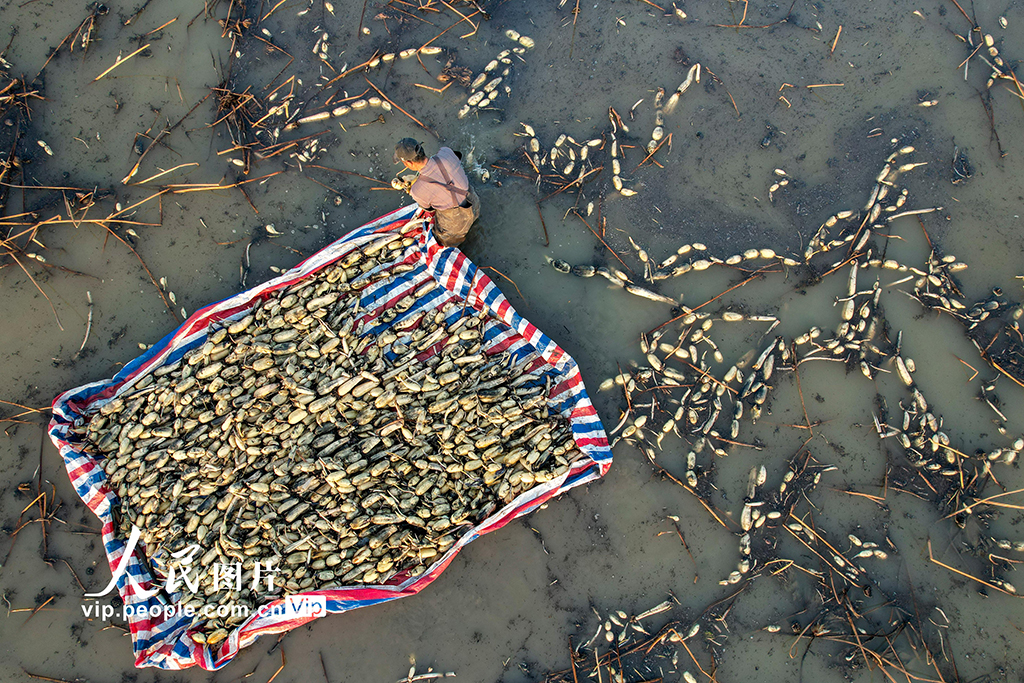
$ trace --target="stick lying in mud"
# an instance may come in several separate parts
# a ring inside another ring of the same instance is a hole
[[[482,266],[482,268],[492,270],[499,275],[500,275],[511,283],[515,288],[517,292],[524,301],[525,306],[525,298],[520,290],[514,280],[509,277],[496,268],[492,266]]]
[[[59,316],[50,298],[43,290],[38,283],[25,266],[14,254],[9,252],[7,255],[17,264],[31,281],[36,288],[44,297],[50,306],[60,330],[64,331],[63,325],[61,324]]]
[[[637,166],[635,170],[641,167],[645,163],[649,160],[667,143],[671,149],[672,132],[669,135],[657,145],[657,147],[646,156]]]
[[[584,224],[616,259],[624,267],[631,273],[635,274],[629,267],[607,243],[604,239],[599,236],[598,234],[589,224],[579,212],[574,209],[572,211]]]
[[[930,538],[927,544],[930,561],[956,574],[972,580],[1011,596],[1020,597],[1016,592],[1011,585],[1005,582],[999,582],[1008,587],[1006,588],[1002,587],[979,578],[936,560],[933,555]]]
[[[46,681],[53,683],[82,683],[82,679],[77,679],[74,681],[69,681],[65,679],[55,678],[34,674],[23,668],[23,672],[28,676],[34,679]]]
[[[550,246],[550,241],[548,233],[544,219],[541,210],[539,201],[536,205],[544,234],[545,242],[544,246],[546,247]]]
[[[91,291],[87,291],[88,309],[87,325],[86,328],[84,338],[79,350],[75,353],[71,360],[76,360],[83,350],[88,340],[90,334],[93,317],[93,300],[91,295]]]
[[[133,57],[148,48],[150,44],[147,44],[130,53],[127,57],[121,58],[119,55],[114,65],[113,65],[94,78],[92,82],[97,82],[116,68],[126,62]]]
[[[411,119],[415,123],[439,140],[440,138],[436,132],[421,122],[391,100],[374,84],[367,78],[364,77],[367,82],[381,97],[383,99]]]

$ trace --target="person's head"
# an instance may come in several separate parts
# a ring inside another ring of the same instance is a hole
[[[426,164],[427,158],[421,143],[412,138],[405,138],[396,143],[394,154],[394,163],[403,163],[406,168],[410,170],[417,171],[421,170]]]

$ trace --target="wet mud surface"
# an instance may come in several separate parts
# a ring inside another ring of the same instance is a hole
[[[408,198],[390,189],[392,144],[406,135],[473,154],[471,175],[485,208],[462,250],[493,277],[516,308],[575,357],[607,430],[617,427],[628,407],[620,388],[598,392],[603,380],[647,362],[637,340],[681,311],[668,304],[635,297],[601,279],[556,273],[547,259],[620,268],[644,271],[627,234],[657,262],[695,241],[719,258],[761,247],[799,259],[830,214],[861,210],[889,153],[907,144],[922,166],[901,176],[909,209],[943,209],[896,220],[871,243],[887,257],[920,269],[932,248],[970,266],[955,275],[964,303],[983,301],[1000,287],[1006,324],[1022,300],[1022,103],[1012,79],[987,87],[988,67],[964,44],[975,20],[1012,71],[1024,57],[1024,8],[1020,3],[958,8],[955,3],[726,3],[653,6],[644,2],[494,2],[468,3],[334,2],[189,2],[92,5],[43,1],[0,4],[0,160],[3,422],[0,498],[3,668],[14,681],[32,674],[63,680],[398,681],[415,665],[474,681],[575,680],[596,680],[595,661],[604,680],[680,681],[685,673],[718,680],[877,680],[885,677],[852,635],[843,604],[863,615],[865,646],[886,658],[886,672],[900,680],[1015,680],[1022,668],[1019,599],[977,581],[1018,584],[1020,510],[977,504],[961,526],[907,459],[894,438],[879,439],[872,419],[885,407],[893,424],[909,397],[889,360],[873,380],[831,361],[779,371],[756,426],[743,422],[740,441],[761,445],[700,454],[714,488],[683,488],[694,436],[665,436],[652,464],[637,445],[620,441],[608,476],[467,547],[440,579],[418,596],[317,621],[281,638],[262,638],[219,672],[136,670],[124,622],[84,617],[82,596],[110,580],[95,518],[74,494],[59,455],[43,433],[50,402],[60,391],[111,375],[199,307],[274,276],[354,228],[404,204]],[[883,314],[916,366],[914,380],[960,453],[1008,448],[1024,431],[1021,386],[988,364],[957,321],[911,299],[905,272],[863,271],[861,288],[881,277]],[[725,363],[711,363],[718,378],[752,348],[758,353],[778,334],[792,341],[815,324],[828,336],[839,325],[848,267],[818,280],[845,251],[830,258],[762,275],[705,306],[716,319],[726,309],[779,318],[779,325],[717,322],[712,334]],[[872,594],[838,580],[823,558],[780,527],[777,544],[737,583],[721,585],[736,568],[749,471],[765,466],[764,491],[776,491],[792,463],[821,470],[796,511],[847,559],[858,551],[848,536],[879,544],[888,558],[863,560]],[[500,51],[513,48],[507,28],[532,38],[491,107],[459,119],[470,89],[436,80],[450,57],[476,74]],[[605,138],[587,181],[537,203],[573,179],[547,170],[541,184],[524,156],[523,121],[547,151],[562,132],[578,140]],[[642,285],[693,309],[747,278],[744,272],[718,267]],[[705,71],[663,122],[667,143],[646,164],[657,87],[671,93],[698,61]],[[1019,465],[994,461],[977,496],[1021,505]],[[379,93],[394,103],[284,130],[287,122]],[[978,344],[1013,366],[1020,332],[985,324]],[[617,132],[627,198],[612,186],[609,106],[631,130]],[[355,69],[377,55],[422,46],[443,31],[440,53]],[[672,608],[645,618],[618,643],[623,623],[669,599]],[[792,180],[768,199],[779,168]],[[618,648],[595,632],[607,622]],[[287,109],[261,120],[291,94]],[[1009,539],[1009,551],[984,540]]]

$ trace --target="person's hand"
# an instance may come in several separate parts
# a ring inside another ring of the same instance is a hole
[[[413,178],[398,176],[391,181],[391,184],[394,189],[409,192],[414,180]]]

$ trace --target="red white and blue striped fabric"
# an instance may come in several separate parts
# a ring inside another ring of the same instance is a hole
[[[66,391],[55,399],[48,433],[61,454],[76,492],[102,522],[102,537],[112,574],[120,562],[128,540],[117,536],[112,511],[120,501],[107,484],[102,460],[82,450],[81,438],[69,430],[107,402],[132,387],[142,377],[204,343],[211,324],[243,318],[256,302],[309,276],[389,232],[400,231],[415,243],[396,253],[396,261],[415,266],[408,272],[380,280],[361,291],[363,334],[375,334],[418,312],[438,309],[452,299],[492,315],[484,324],[484,349],[489,355],[508,351],[512,362],[537,375],[539,382],[550,381],[549,407],[570,420],[575,441],[585,456],[560,478],[536,485],[464,535],[424,573],[416,577],[396,575],[384,585],[350,587],[309,593],[326,599],[328,613],[338,613],[416,594],[438,577],[467,543],[537,509],[541,504],[571,488],[599,478],[607,472],[612,458],[604,429],[588,397],[577,364],[559,346],[516,312],[495,284],[459,250],[440,246],[432,236],[432,218],[411,206],[390,213],[346,235],[282,275],[248,291],[198,310],[174,331],[122,369],[115,377]],[[262,635],[285,632],[314,618],[290,619],[270,612],[254,614],[214,648],[194,643],[188,630],[190,617],[154,615],[169,599],[163,592],[146,599],[135,590],[161,587],[160,580],[149,573],[140,548],[135,549],[117,586],[124,602],[140,614],[128,618],[137,667],[180,669],[196,665],[212,671],[219,668]],[[440,285],[421,297],[411,308],[387,324],[373,325],[379,314],[432,279]],[[453,307],[452,319],[461,315],[460,307]],[[184,596],[170,595],[171,606]]]

